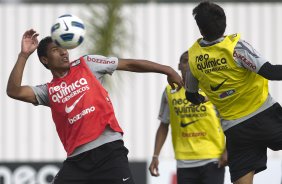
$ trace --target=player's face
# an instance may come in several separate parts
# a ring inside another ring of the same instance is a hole
[[[59,47],[55,44],[54,43],[50,43],[47,48],[47,57],[48,66],[50,69],[51,70],[65,70],[69,69],[69,55],[67,50],[63,48]]]

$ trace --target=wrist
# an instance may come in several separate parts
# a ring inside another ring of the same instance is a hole
[[[20,52],[18,56],[19,57],[25,58],[27,60],[29,56],[29,54],[21,52]]]
[[[151,157],[154,159],[158,159],[159,157],[159,155],[155,154]]]
[[[168,66],[165,67],[167,67],[166,74],[166,75],[170,75],[173,74],[174,71],[172,67]]]

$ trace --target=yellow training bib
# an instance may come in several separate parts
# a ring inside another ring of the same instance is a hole
[[[225,147],[225,139],[220,123],[213,105],[209,102],[196,106],[187,101],[184,88],[177,92],[171,90],[171,86],[169,84],[166,88],[166,93],[168,98],[168,102],[170,110],[170,120],[172,136],[172,140],[176,159],[181,160],[206,159],[219,158],[223,152]]]
[[[257,110],[265,101],[268,95],[268,80],[253,72],[237,65],[236,64],[233,58],[233,54],[237,54],[234,50],[235,47],[240,38],[239,34],[234,34],[225,37],[223,41],[211,46],[203,47],[199,46],[199,40],[195,42],[193,46],[189,50],[189,63],[192,74],[198,79],[200,88],[205,92],[209,99],[217,108],[222,118],[229,120],[237,119],[248,115]]]

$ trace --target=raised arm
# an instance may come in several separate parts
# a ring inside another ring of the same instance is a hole
[[[175,84],[177,84],[177,89],[180,89],[183,85],[183,81],[179,74],[169,66],[159,64],[151,61],[145,60],[125,59],[119,59],[117,70],[129,71],[134,72],[150,72],[166,74],[167,76],[167,80],[168,82],[174,90],[176,88]]]
[[[198,93],[199,89],[199,86],[198,88],[199,83],[198,81],[193,75],[190,68],[189,63],[188,64],[186,72],[185,81],[185,87],[186,91],[185,93],[186,99],[192,103],[192,104],[197,105],[202,104],[200,103],[205,103],[208,99],[202,95]]]
[[[21,51],[18,56],[18,58],[14,67],[10,74],[9,80],[8,80],[6,92],[9,97],[19,100],[36,104],[37,102],[34,92],[29,86],[22,86],[22,77],[26,62],[28,58],[36,49],[38,45],[38,41],[37,39],[38,33],[32,29],[30,29],[23,34],[21,45]]]

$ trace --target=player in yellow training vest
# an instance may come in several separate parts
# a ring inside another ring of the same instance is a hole
[[[271,96],[268,91],[268,80],[282,80],[282,65],[272,65],[265,59],[249,44],[240,38],[240,34],[235,34],[224,36],[226,25],[226,18],[224,10],[218,5],[208,1],[204,1],[194,8],[193,15],[195,19],[203,38],[198,39],[189,50],[189,58],[186,76],[186,98],[191,102],[198,105],[206,102],[205,98],[198,92],[199,88],[204,91],[208,98],[217,108],[222,119],[222,127],[226,136],[226,140],[228,156],[228,164],[231,176],[231,181],[237,184],[252,184],[253,180],[254,174],[266,169],[267,153],[267,148],[274,150],[282,150],[282,108]]]
[[[178,91],[174,90],[169,86],[167,86],[163,94],[159,117],[161,122],[156,135],[154,154],[149,169],[152,176],[158,176],[158,166],[159,162],[158,157],[162,147],[167,137],[169,125],[171,126],[172,139],[175,158],[177,161],[177,180],[178,184],[199,184],[223,184],[224,182],[225,165],[227,160],[226,154],[223,154],[225,147],[225,139],[221,125],[213,104],[209,102],[195,106],[188,101],[185,97],[185,90],[183,87]],[[179,69],[184,77],[188,63],[188,52],[186,51],[180,57]]]

